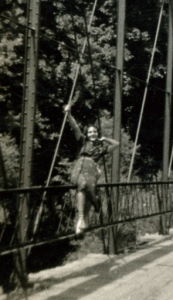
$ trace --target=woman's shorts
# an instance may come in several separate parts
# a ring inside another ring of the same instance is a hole
[[[95,189],[96,185],[101,173],[99,168],[92,158],[86,157],[80,157],[76,162],[73,168],[71,176],[71,182],[77,186],[78,191],[87,190],[85,191],[91,192],[89,191],[93,192]]]

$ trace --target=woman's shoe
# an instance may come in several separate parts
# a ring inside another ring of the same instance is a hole
[[[79,217],[79,218],[77,222],[75,231],[76,235],[78,235],[83,234],[85,230],[87,227],[87,225],[83,217]]]

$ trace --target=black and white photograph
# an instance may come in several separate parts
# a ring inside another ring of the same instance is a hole
[[[172,103],[173,87],[173,0],[0,0],[0,300],[173,300],[173,107]]]

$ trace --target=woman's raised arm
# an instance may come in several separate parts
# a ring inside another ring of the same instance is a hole
[[[67,114],[70,125],[74,132],[76,140],[80,140],[81,138],[82,136],[83,138],[83,133],[81,131],[79,126],[74,118],[71,113],[71,107],[69,104],[65,106],[64,111],[64,112],[68,114],[68,116]]]
[[[105,137],[101,137],[100,139],[101,141],[105,141],[109,144],[108,148],[108,152],[111,152],[115,150],[115,147],[116,149],[119,145],[119,142],[116,140],[111,138]]]

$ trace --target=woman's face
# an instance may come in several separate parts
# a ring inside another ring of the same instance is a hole
[[[91,141],[96,141],[94,140],[98,139],[98,132],[97,128],[93,127],[95,126],[91,126],[88,128],[87,135],[88,139]]]

